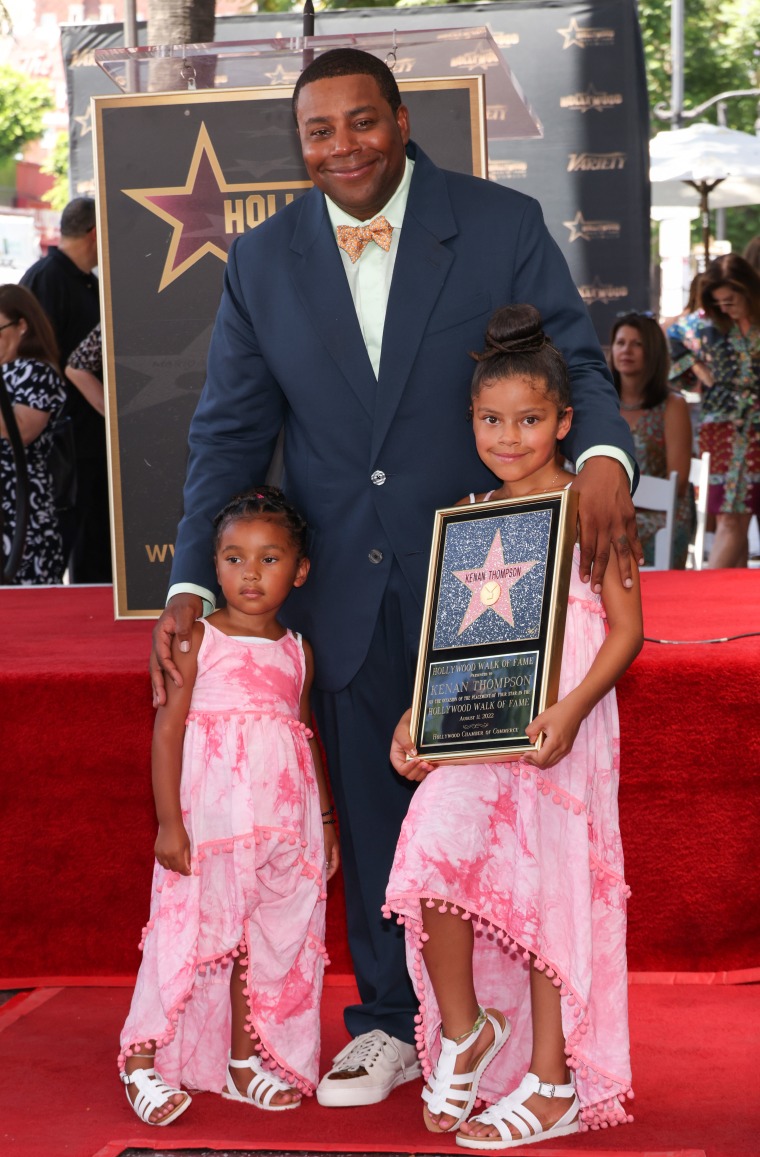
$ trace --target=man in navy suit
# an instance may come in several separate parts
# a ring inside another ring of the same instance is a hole
[[[294,92],[294,108],[306,168],[315,188],[232,245],[209,355],[207,381],[192,422],[184,513],[177,535],[169,602],[155,631],[154,701],[162,702],[164,674],[179,681],[169,650],[173,633],[185,644],[192,622],[215,597],[210,520],[232,494],[264,480],[279,430],[284,427],[285,488],[312,528],[311,577],[287,603],[287,624],[304,632],[314,647],[317,662],[315,708],[340,820],[349,940],[362,1002],[345,1010],[351,1042],[319,1085],[317,1100],[331,1106],[375,1103],[420,1072],[413,1045],[414,995],[406,973],[402,935],[379,912],[399,829],[408,806],[410,785],[391,771],[387,755],[394,726],[410,702],[434,511],[494,482],[476,455],[467,413],[472,365],[468,352],[481,346],[488,317],[501,304],[526,301],[538,306],[547,332],[569,360],[575,418],[564,452],[579,465],[582,572],[598,588],[613,544],[626,580],[632,555],[641,558],[630,492],[634,469],[632,443],[588,315],[534,200],[483,180],[441,170],[410,140],[409,119],[391,71],[374,57],[351,48],[321,54],[303,73]],[[359,239],[350,234],[359,223],[367,228]]]

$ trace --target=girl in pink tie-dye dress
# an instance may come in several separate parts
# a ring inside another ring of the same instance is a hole
[[[313,657],[308,644],[279,624],[276,615],[291,589],[304,583],[310,566],[305,556],[307,525],[276,488],[263,487],[235,499],[216,517],[215,565],[227,606],[195,624],[188,653],[175,644],[172,656],[184,682],[181,688],[169,682],[166,705],[158,709],[153,740],[153,783],[159,827],[150,914],[143,938],[143,958],[128,1018],[121,1035],[120,1070],[130,1104],[145,1123],[164,1126],[187,1109],[191,1098],[179,1086],[212,1091],[269,1111],[293,1109],[313,1090],[318,1075],[320,998],[325,957],[325,882],[339,867],[334,821],[317,745],[308,726]]]
[[[407,959],[420,1003],[418,1043],[425,1079],[423,1117],[431,1132],[457,1130],[456,1143],[465,1148],[496,1151],[626,1121],[630,1085],[625,944],[626,896],[617,810],[619,735],[614,684],[641,648],[642,625],[637,573],[626,590],[613,551],[600,596],[580,581],[577,545],[573,567],[558,700],[525,728],[531,741],[544,732],[542,749],[515,762],[436,767],[419,759],[411,746],[408,713],[395,734],[391,759],[400,774],[420,782],[402,829],[387,891],[386,916],[395,912],[406,927]],[[525,305],[502,308],[491,320],[472,386],[472,414],[478,454],[503,484],[495,491],[463,502],[522,497],[558,490],[572,481],[557,459],[557,441],[569,431],[572,415],[567,367],[542,330],[537,310]],[[467,1120],[478,1095],[492,1105]]]

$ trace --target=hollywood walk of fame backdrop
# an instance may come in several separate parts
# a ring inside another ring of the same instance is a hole
[[[166,597],[176,527],[181,515],[188,428],[204,381],[207,349],[222,288],[224,267],[231,241],[310,189],[292,120],[288,87],[94,98],[94,113],[104,314],[103,319],[107,395],[117,618],[158,615]],[[415,126],[415,138],[442,167],[486,176],[484,79],[480,76],[399,82]]]
[[[556,700],[577,512],[577,498],[572,490],[542,496],[451,508],[436,512],[436,517],[412,716],[412,735],[419,754],[440,761],[483,759],[535,749],[523,732],[527,723]]]

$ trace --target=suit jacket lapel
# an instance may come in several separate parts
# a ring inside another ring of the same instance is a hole
[[[410,146],[415,166],[401,234],[384,327],[372,446],[372,459],[378,454],[387,434],[405,388],[429,318],[450,270],[454,255],[442,243],[458,232],[451,208],[443,174],[417,146]]]
[[[291,244],[291,273],[295,291],[312,322],[315,332],[339,367],[348,384],[370,416],[374,413],[377,384],[360,328],[353,301],[322,194],[314,188],[302,199],[303,209],[296,226]]]

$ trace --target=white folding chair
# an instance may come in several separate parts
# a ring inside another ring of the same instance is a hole
[[[703,569],[705,558],[705,535],[707,516],[707,504],[710,468],[710,452],[704,452],[700,458],[691,458],[689,481],[694,486],[696,507],[696,529],[693,543],[688,547],[690,569],[699,570]]]
[[[749,554],[748,567],[756,569],[760,566],[760,519],[754,514],[750,522],[748,534]]]
[[[673,471],[667,479],[646,475],[640,475],[639,483],[633,498],[634,506],[639,509],[666,513],[665,526],[656,532],[654,540],[654,565],[642,568],[646,570],[666,570],[672,568],[674,539],[675,515],[677,500],[677,472]]]

